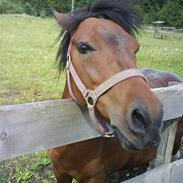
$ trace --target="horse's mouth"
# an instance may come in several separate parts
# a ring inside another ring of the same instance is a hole
[[[105,124],[107,130],[106,131],[103,136],[105,138],[114,138],[114,137],[118,138],[123,149],[127,150],[128,151],[138,151],[143,149],[145,149],[137,146],[139,145],[134,145],[134,143],[129,140],[130,139],[126,137],[126,135],[121,132],[115,125],[111,125],[97,110],[96,113],[96,114],[98,118],[98,120],[102,127]]]
[[[121,147],[121,148],[129,152],[135,153],[136,152],[142,151],[153,148],[154,149],[156,149],[160,143],[160,135],[159,138],[156,138],[157,135],[155,135],[157,130],[155,130],[155,127],[146,129],[145,133],[143,135],[139,134],[134,134],[132,130],[131,132],[130,129],[127,133],[124,129],[125,128],[118,128],[119,122],[113,118],[109,119],[111,120],[106,120],[99,112],[95,114],[97,114],[98,120],[101,126],[103,126],[104,133],[101,135],[105,138],[117,138]]]
[[[129,138],[124,137],[126,136],[122,134],[116,126],[112,126],[115,136],[119,139],[120,143],[122,146],[122,148],[128,151],[138,151],[139,149],[131,142],[129,142],[131,141],[127,139]]]
[[[146,146],[141,145],[143,144],[138,144],[131,142],[131,140],[129,139],[122,133],[121,132],[116,126],[112,126],[115,136],[118,138],[123,149],[127,150],[128,151],[135,152],[148,149],[154,147],[154,148],[158,146],[160,144],[158,143]]]
[[[150,140],[148,143],[143,140],[147,137],[148,137],[148,133],[147,131],[144,137],[136,137],[130,138],[129,135],[130,131],[127,135],[124,130],[122,131],[115,125],[113,125],[107,120],[97,111],[96,112],[96,116],[97,114],[98,121],[103,128],[104,133],[101,135],[105,138],[114,138],[114,137],[118,138],[122,148],[125,150],[133,152],[135,152],[148,149],[151,148],[156,148],[159,144],[158,140],[157,142],[155,142]],[[149,138],[151,139],[152,138],[153,140],[153,137]],[[131,134],[132,136],[135,134]]]

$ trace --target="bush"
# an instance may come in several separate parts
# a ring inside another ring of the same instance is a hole
[[[9,13],[7,12],[11,9],[12,5],[11,3],[6,1],[7,0],[1,0],[0,3],[0,14],[4,14]]]
[[[24,13],[24,9],[22,5],[21,7],[20,4],[15,4],[6,0],[0,0],[0,14],[4,14],[13,13],[20,14]]]
[[[143,21],[143,22],[147,24],[151,24],[153,21],[158,20],[157,14],[155,9],[154,11],[153,7],[148,13],[144,14]]]
[[[19,5],[20,4],[12,4],[12,8],[13,9],[9,10],[8,14],[9,13],[21,14],[25,13],[25,11],[24,7]]]
[[[167,1],[167,2],[164,6],[159,13],[159,15],[160,19],[165,20],[168,25],[178,27],[182,27],[183,25],[183,13],[182,8],[183,8],[179,3],[175,1],[176,2],[172,1]]]
[[[28,15],[34,15],[35,14],[35,10],[34,9],[31,5],[30,3],[26,3],[25,6],[25,13]]]

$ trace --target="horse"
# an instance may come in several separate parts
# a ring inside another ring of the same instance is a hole
[[[138,28],[138,22],[129,5],[127,0],[99,0],[97,2],[68,14],[63,14],[53,10],[55,18],[63,30],[60,35],[62,39],[57,56],[59,63],[58,65],[60,73],[66,66],[67,70],[67,79],[62,98],[64,99],[72,97],[79,106],[88,109],[93,124],[102,137],[59,147],[53,148],[48,150],[49,155],[53,165],[53,169],[58,183],[71,183],[73,177],[81,183],[104,183],[111,173],[121,169],[147,164],[155,156],[156,148],[160,142],[160,138],[162,126],[163,107],[160,101],[150,89],[148,81],[136,65],[136,54],[140,47],[138,42],[135,37],[135,33]]]
[[[58,182],[68,183],[73,179],[67,174],[62,175],[59,171],[55,166],[55,162],[60,163],[57,158],[63,154],[61,153],[66,153],[70,154],[72,158],[71,162],[75,162],[69,166],[72,166],[78,162],[82,161],[81,157],[75,156],[79,148],[83,147],[80,153],[84,151],[86,154],[86,150],[84,147],[87,143],[87,151],[92,152],[91,147],[96,147],[98,149],[97,145],[100,147],[102,144],[102,155],[104,158],[109,157],[103,162],[106,162],[105,167],[107,171],[106,175],[109,176],[114,172],[118,171],[122,171],[126,169],[130,169],[135,167],[144,166],[144,164],[147,168],[149,161],[155,158],[156,150],[153,148],[139,152],[123,152],[118,142],[107,141],[113,139],[102,139],[96,138],[98,139],[89,140],[85,142],[73,144],[50,150],[51,155],[53,155],[57,152],[58,153],[56,157],[52,156],[53,164],[55,170],[56,176],[59,176]],[[142,72],[145,76],[151,88],[168,87],[172,83],[183,83],[183,79],[176,75],[172,73],[168,72],[164,72],[159,70],[149,68],[147,69],[143,69]],[[181,138],[183,135],[183,117],[179,119],[175,140],[173,151],[173,156],[177,153],[180,147],[181,143]],[[125,167],[123,163],[125,154],[127,158],[127,153],[129,160],[125,165]],[[92,140],[94,145],[96,142],[96,146],[92,146]],[[97,158],[95,154],[93,156]],[[93,182],[96,182],[95,178]]]

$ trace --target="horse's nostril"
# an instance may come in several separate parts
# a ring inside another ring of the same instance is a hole
[[[142,110],[138,109],[134,109],[132,113],[132,120],[135,127],[140,128],[146,128],[150,125],[148,125],[150,121],[149,122],[149,118],[146,112]]]
[[[132,114],[133,119],[136,121],[141,121],[143,124],[145,120],[143,114],[139,111],[141,110],[135,109]]]

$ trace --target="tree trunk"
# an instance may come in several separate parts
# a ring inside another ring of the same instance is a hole
[[[72,10],[73,12],[74,8],[75,0],[72,0],[71,12]]]

